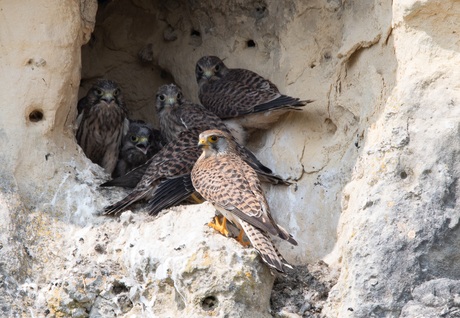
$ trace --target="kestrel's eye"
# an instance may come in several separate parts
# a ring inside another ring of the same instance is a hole
[[[120,92],[119,88],[118,90],[117,88],[114,93],[114,96],[118,96]]]
[[[180,100],[182,98],[182,94],[179,92],[177,95],[177,99]]]
[[[214,135],[209,137],[208,136],[208,141],[212,143],[216,143],[219,139],[220,138]]]
[[[96,93],[98,96],[102,96],[103,95],[103,91],[100,89],[96,89]]]
[[[165,96],[164,95],[160,95],[159,98],[160,101],[164,101],[165,100]]]
[[[203,71],[201,67],[199,66],[197,66],[197,69],[199,73],[203,73]]]
[[[215,68],[215,70],[217,73],[220,69],[220,65],[216,65]]]
[[[134,135],[131,136],[131,141],[136,142],[139,140],[138,136]]]

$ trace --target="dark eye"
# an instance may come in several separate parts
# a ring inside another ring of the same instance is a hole
[[[164,101],[165,100],[165,96],[164,95],[160,95],[159,98],[160,101]]]
[[[131,136],[131,141],[136,142],[139,140],[138,136],[134,135]]]
[[[114,96],[118,96],[120,92],[119,88],[118,90],[117,88],[114,93]]]
[[[180,100],[182,98],[182,94],[179,92],[177,95],[177,99]]]
[[[98,96],[102,96],[103,95],[103,91],[100,89],[96,89],[96,93]]]
[[[203,71],[201,67],[199,66],[197,66],[197,69],[199,73],[203,73]]]
[[[214,136],[210,136],[208,139],[209,142],[213,143],[217,142],[219,138],[217,136],[213,135]]]
[[[216,72],[220,70],[220,65],[216,65],[215,70]]]

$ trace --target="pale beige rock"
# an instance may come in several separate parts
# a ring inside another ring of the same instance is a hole
[[[102,2],[96,15],[97,1],[0,1],[0,83],[3,95],[0,101],[0,249],[0,307],[6,316],[55,316],[171,316],[204,315],[200,301],[213,293],[220,301],[218,317],[231,308],[263,317],[268,315],[268,299],[271,277],[252,249],[245,249],[205,228],[213,212],[206,205],[184,208],[183,215],[195,215],[195,227],[187,233],[178,208],[156,219],[126,212],[119,221],[94,215],[105,205],[122,197],[126,191],[98,188],[108,176],[84,157],[72,134],[77,101],[98,77],[107,77],[121,84],[132,117],[156,123],[154,100],[158,86],[173,81],[181,86],[187,98],[198,102],[194,68],[196,61],[204,54],[219,55],[229,67],[248,68],[275,82],[283,93],[315,101],[302,112],[285,115],[271,129],[253,134],[248,145],[262,161],[284,177],[297,182],[289,187],[266,186],[267,195],[275,220],[292,233],[300,245],[295,247],[276,241],[286,259],[296,265],[323,259],[342,273],[331,293],[323,313],[329,317],[410,316],[417,310],[430,312],[427,301],[408,302],[418,297],[413,287],[435,285],[447,276],[454,286],[458,278],[458,208],[456,204],[458,174],[459,69],[459,3],[453,0],[297,1],[110,1]],[[226,285],[235,282],[236,290],[225,290],[213,283],[221,277]],[[184,237],[196,245],[175,251]],[[253,285],[264,291],[256,301],[250,291]],[[236,260],[234,266],[226,267],[227,260]],[[248,286],[250,272],[255,284]],[[192,259],[189,270],[183,263]]]

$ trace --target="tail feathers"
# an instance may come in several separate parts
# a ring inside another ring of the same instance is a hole
[[[282,95],[277,98],[269,102],[255,106],[253,110],[254,113],[262,112],[272,110],[281,109],[285,109],[300,110],[301,108],[309,103],[313,102],[313,100],[306,100],[300,101],[299,98],[294,98],[286,95]]]
[[[292,244],[296,246],[298,245],[297,241],[294,239],[292,235],[287,232],[284,228],[277,224],[278,230],[278,237],[280,237],[282,239],[287,241]]]
[[[147,195],[148,191],[135,190],[128,195],[128,196],[112,205],[110,205],[104,208],[104,214],[107,215],[115,215],[122,211],[125,208],[131,204],[141,199]]]
[[[243,228],[251,243],[254,247],[259,253],[263,261],[270,267],[275,269],[279,272],[284,273],[283,264],[290,266],[284,259],[274,245],[268,235],[263,232],[257,228],[244,221],[241,220],[241,224]]]

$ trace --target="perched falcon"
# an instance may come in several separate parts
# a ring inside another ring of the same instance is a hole
[[[105,79],[100,79],[79,102],[77,108],[81,116],[79,126],[76,135],[77,142],[90,160],[104,168],[110,174],[114,171],[117,161],[125,127],[125,120],[127,116],[127,111],[122,92],[116,82]]]
[[[233,122],[239,124],[245,128],[250,129],[256,128],[261,129],[266,129],[283,114],[288,111],[295,110],[299,110],[308,103],[313,102],[310,100],[300,101],[299,98],[294,98],[280,93],[278,89],[272,82],[249,70],[243,69],[229,69],[217,56],[204,56],[197,62],[195,72],[199,88],[199,98],[204,107],[215,114],[222,119],[229,119],[234,118]]]
[[[160,132],[152,127],[152,125],[148,124],[141,120],[130,121],[129,129],[127,133],[123,138],[118,161],[115,169],[112,175],[113,179],[124,175],[129,171],[143,164],[162,148],[162,140]]]
[[[218,129],[223,131],[230,135],[233,141],[236,142],[236,151],[259,175],[263,181],[275,184],[287,184],[280,177],[273,175],[272,171],[261,163],[250,150],[239,145],[223,121],[213,113],[207,110],[201,105],[192,103],[185,100],[179,87],[173,84],[161,86],[158,91],[156,99],[156,109],[160,119],[160,129],[166,141],[170,141],[176,138],[178,133],[194,127],[203,127],[207,126],[211,129]]]
[[[213,227],[225,234],[229,233],[225,226],[226,219],[230,220],[241,230],[238,240],[244,244],[242,240],[243,232],[245,232],[250,241],[260,254],[263,260],[271,267],[283,273],[283,265],[290,266],[281,255],[273,244],[268,234],[278,236],[294,245],[298,244],[290,234],[273,220],[268,204],[256,173],[237,153],[233,142],[228,134],[218,130],[211,130],[200,133],[198,145],[204,150],[192,170],[191,177],[194,188],[220,212],[225,217],[221,226],[217,221]]]

